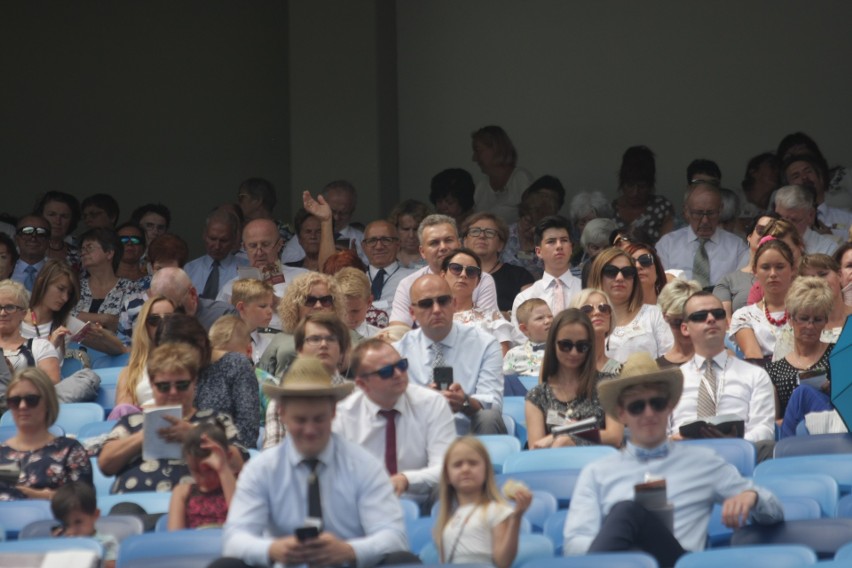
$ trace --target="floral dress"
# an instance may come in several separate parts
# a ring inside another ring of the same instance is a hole
[[[650,241],[649,245],[657,242],[661,236],[661,229],[666,220],[674,217],[674,209],[672,203],[666,198],[660,195],[654,194],[651,198],[643,213],[631,223],[628,223],[619,216],[617,201],[613,201],[614,219],[620,231],[632,230],[646,235]]]
[[[119,278],[115,286],[107,294],[100,304],[95,312],[102,314],[108,314],[118,316],[121,311],[126,299],[134,295],[138,295],[139,289],[137,283],[124,278]],[[82,278],[80,282],[80,299],[73,311],[72,315],[76,316],[80,312],[92,312],[91,307],[96,300],[93,299],[88,278]]]
[[[88,455],[83,446],[76,440],[62,436],[55,438],[42,448],[30,451],[16,450],[5,444],[0,445],[0,465],[19,464],[21,471],[18,483],[34,489],[56,489],[70,482],[81,481],[92,484],[92,470]],[[28,499],[26,495],[15,487],[0,482],[0,501]]]
[[[545,432],[550,435],[552,427],[561,425],[567,421],[578,421],[592,417],[596,418],[600,429],[605,428],[605,414],[596,395],[590,399],[584,396],[580,396],[568,402],[564,402],[558,399],[548,383],[544,382],[533,387],[526,395],[526,399],[542,411],[545,417]],[[571,435],[575,445],[594,445],[590,441],[580,437]]]

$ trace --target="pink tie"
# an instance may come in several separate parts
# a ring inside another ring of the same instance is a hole
[[[561,279],[557,278],[555,281],[555,287],[553,299],[553,315],[554,317],[559,313],[565,309],[564,301],[564,295],[563,291],[564,285]]]

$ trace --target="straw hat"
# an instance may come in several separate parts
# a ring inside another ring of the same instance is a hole
[[[303,357],[299,356],[292,364],[283,378],[280,386],[268,383],[263,385],[263,392],[271,399],[286,398],[311,398],[328,397],[338,401],[342,399],[352,392],[354,385],[351,381],[338,385],[332,385],[332,377],[319,360],[313,357]]]
[[[681,397],[683,386],[683,376],[681,370],[677,367],[661,369],[653,358],[647,352],[638,352],[630,355],[622,367],[620,375],[614,378],[603,380],[598,383],[598,394],[600,403],[606,413],[613,417],[617,417],[618,398],[624,389],[632,386],[656,383],[667,383],[670,391],[671,407],[675,406]]]

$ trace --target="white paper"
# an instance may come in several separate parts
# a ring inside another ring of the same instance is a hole
[[[64,568],[73,567],[77,568],[96,567],[99,563],[99,559],[97,554],[91,551],[85,550],[69,550],[65,551],[50,551],[46,553],[41,563],[40,568]]]
[[[143,460],[170,459],[178,459],[182,457],[181,444],[177,442],[168,442],[159,436],[158,430],[173,426],[163,417],[171,416],[179,420],[182,418],[182,408],[178,406],[143,408],[144,418],[143,429],[144,433],[143,444]]]

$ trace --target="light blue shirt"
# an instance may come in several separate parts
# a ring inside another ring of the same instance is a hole
[[[213,264],[213,259],[209,255],[205,255],[189,262],[184,266],[184,270],[190,278],[194,286],[200,295],[203,292]],[[237,277],[237,270],[239,266],[245,266],[248,264],[247,260],[238,258],[232,254],[228,254],[224,259],[220,261],[219,270],[219,289],[226,283]],[[215,292],[218,294],[219,290]]]
[[[358,568],[373,566],[389,553],[408,550],[408,546],[401,505],[395,495],[383,463],[356,445],[333,433],[326,447],[320,454],[318,470],[324,530],[345,541],[354,549]],[[296,529],[305,525],[307,514],[307,488],[309,467],[302,463],[303,457],[293,446],[288,436],[278,446],[268,449],[250,460],[240,474],[224,528],[223,555],[241,559],[250,565],[265,566],[270,564],[268,550],[274,539],[295,534]]]
[[[492,335],[475,327],[454,323],[451,332],[439,342],[443,345],[443,355],[447,366],[453,367],[454,382],[459,384],[464,392],[481,403],[484,408],[502,409],[503,380],[502,369],[502,351],[500,345]],[[432,363],[434,354],[430,347],[434,342],[424,334],[422,328],[406,333],[400,341],[394,344],[398,352],[409,361],[408,377],[411,382],[428,387],[433,381]],[[469,418],[462,413],[456,413],[457,424],[464,423],[469,427]]]
[[[656,246],[659,258],[666,270],[677,269],[685,271],[682,278],[691,280],[693,267],[700,243],[698,238],[689,225],[662,236]],[[710,272],[710,283],[714,285],[724,276],[736,270],[743,255],[748,253],[748,246],[742,238],[718,227],[715,232],[705,245],[709,260]]]
[[[564,549],[566,555],[585,554],[601,528],[602,522],[613,506],[619,502],[634,499],[634,485],[646,482],[646,475],[666,479],[667,499],[674,507],[674,535],[686,551],[699,551],[705,548],[708,525],[713,505],[747,490],[755,490],[758,494],[758,501],[749,518],[758,523],[767,524],[783,520],[783,508],[773,494],[766,490],[755,486],[751,480],[741,476],[735,467],[724,460],[712,449],[667,441],[669,451],[666,457],[644,461],[636,457],[636,448],[628,442],[627,447],[618,453],[595,461],[583,468],[574,489],[564,530]]]
[[[26,286],[27,270],[30,266],[34,267],[36,271],[33,276],[33,283],[37,277],[38,274],[45,264],[47,260],[43,260],[31,265],[20,259],[19,258],[14,267],[13,272],[10,277],[10,279],[18,282]]]

